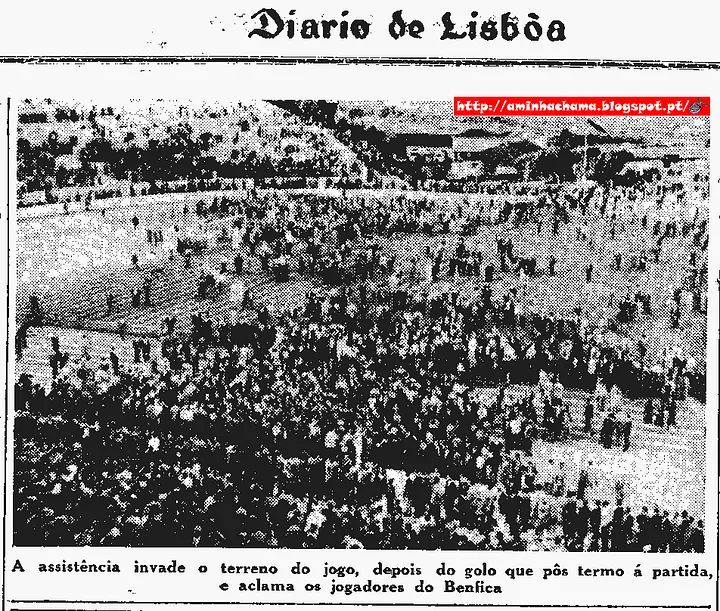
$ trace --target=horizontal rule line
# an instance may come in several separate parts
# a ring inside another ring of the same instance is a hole
[[[19,64],[94,63],[123,63],[128,64],[161,63],[237,63],[283,65],[305,64],[336,65],[439,66],[476,66],[499,67],[522,66],[549,67],[579,67],[686,69],[693,70],[720,69],[720,62],[709,61],[666,60],[572,59],[520,58],[515,59],[458,57],[356,56],[288,56],[244,55],[200,55],[8,55],[0,56],[0,63]]]
[[[365,603],[349,602],[243,602],[221,601],[113,601],[91,600],[84,601],[74,600],[10,600],[12,604],[71,604],[140,605],[227,605],[288,606],[348,606],[371,607],[435,607],[439,608],[452,607],[460,608],[469,607],[527,608],[561,608],[584,609],[710,609],[712,605],[625,605],[619,604],[597,605],[545,604],[504,604],[482,603]]]

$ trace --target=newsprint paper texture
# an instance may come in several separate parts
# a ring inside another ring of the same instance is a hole
[[[6,288],[2,611],[102,611],[282,606],[689,609],[718,609],[718,308],[717,117],[720,65],[713,6],[626,6],[614,0],[605,6],[455,3],[451,6],[359,3],[130,3],[110,7],[79,1],[7,7],[0,31],[0,93],[3,245],[0,264]]]

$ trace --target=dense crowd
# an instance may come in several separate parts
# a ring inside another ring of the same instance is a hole
[[[572,322],[536,321],[533,355],[522,369],[548,372],[527,396],[513,400],[504,395],[517,360],[507,340],[491,334],[479,336],[463,301],[451,295],[412,298],[402,291],[369,293],[362,285],[355,294],[341,288],[325,300],[310,294],[304,308],[273,319],[264,306],[248,304],[256,316],[250,321],[219,322],[197,313],[189,337],[169,333],[162,341],[162,363],[140,361],[131,369],[120,368],[116,360],[104,362],[96,369],[88,359],[62,368],[48,392],[21,376],[16,389],[16,483],[19,500],[16,516],[25,542],[208,545],[521,548],[552,545],[575,549],[612,549],[697,550],[702,544],[702,523],[656,510],[633,513],[629,507],[595,500],[587,471],[574,483],[565,482],[561,464],[553,481],[539,481],[532,457],[533,440],[541,437],[556,440],[568,435],[568,412],[559,380],[577,373],[573,360],[557,358],[553,343],[574,331]],[[519,316],[509,319],[499,302],[490,300],[484,315],[488,324],[516,331],[523,322]],[[683,367],[675,363],[663,376],[673,398],[679,391]],[[611,385],[612,356],[592,378]],[[592,401],[598,410],[610,411],[611,396],[598,391]],[[493,396],[472,391],[474,387],[499,385]]]
[[[532,451],[537,441],[562,442],[574,435],[591,436],[608,451],[629,451],[634,417],[625,409],[630,399],[643,398],[642,424],[672,428],[689,415],[683,407],[689,394],[705,401],[704,366],[679,349],[650,357],[647,338],[631,341],[627,331],[636,320],[653,315],[650,296],[631,286],[613,302],[617,313],[605,321],[592,320],[582,308],[560,314],[527,303],[526,290],[531,277],[556,274],[556,257],[518,247],[509,229],[558,233],[563,225],[576,225],[579,244],[636,235],[637,253],[613,256],[613,269],[641,274],[657,264],[671,241],[682,235],[688,252],[686,279],[671,290],[667,330],[680,325],[683,310],[702,311],[707,273],[707,222],[700,213],[682,220],[670,210],[641,211],[637,204],[649,187],[573,195],[550,188],[494,185],[479,199],[392,195],[302,193],[282,198],[256,193],[243,199],[219,195],[184,214],[233,219],[223,234],[233,253],[213,270],[201,269],[196,298],[201,302],[220,296],[219,280],[245,275],[255,262],[265,275],[283,283],[296,275],[322,281],[322,288],[308,292],[301,306],[273,309],[246,290],[233,317],[213,317],[200,306],[184,331],[170,315],[163,320],[156,358],[149,339],[134,339],[132,363],[121,363],[112,348],[100,363],[85,355],[74,361],[54,339],[48,358],[54,380],[47,388],[20,374],[15,391],[15,543],[22,545],[168,545],[407,548],[703,551],[703,524],[681,508],[632,506],[620,485],[610,501],[587,463],[576,478],[560,463],[543,476]],[[423,251],[408,255],[391,246],[391,239],[409,233],[435,238]],[[497,240],[489,250],[471,246],[469,236],[483,224],[497,227]],[[155,298],[150,279],[133,289],[131,307],[146,308]],[[584,422],[574,424],[566,388],[584,391]],[[576,272],[591,286],[602,262],[590,261]],[[194,274],[194,246],[178,242],[178,251]],[[148,229],[148,244],[171,239]],[[108,315],[118,307],[116,295],[107,295]],[[127,221],[138,231],[146,231],[135,216]],[[661,202],[668,194],[660,184],[654,194]],[[510,287],[497,284],[499,277],[513,278]]]
[[[344,147],[318,127],[304,124],[297,116],[264,102],[196,107],[167,102],[162,109],[104,107],[76,105],[66,108],[46,99],[36,110],[28,100],[21,105],[18,142],[18,193],[26,205],[41,203],[60,203],[67,206],[73,201],[89,204],[93,201],[135,193],[182,192],[199,184],[228,183],[233,179],[332,177],[352,181],[360,181],[363,174],[362,164]]]

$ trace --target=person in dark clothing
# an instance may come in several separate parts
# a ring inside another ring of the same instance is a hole
[[[623,451],[627,451],[630,447],[631,431],[632,426],[632,422],[629,412],[626,416],[625,420],[622,424]]]
[[[146,362],[150,360],[150,355],[151,347],[149,339],[141,340],[141,348],[143,360]]]
[[[588,521],[591,540],[590,539],[589,551],[599,551],[601,546],[601,527],[602,513],[600,501],[596,500],[593,508],[589,510],[589,514]]]
[[[688,539],[687,551],[691,551],[697,553],[704,553],[705,547],[704,525],[702,520],[699,519],[695,527],[691,529]]]
[[[676,425],[676,421],[677,403],[676,399],[674,397],[669,400],[667,414],[667,427],[669,428]]]
[[[588,396],[586,399],[584,411],[584,429],[583,429],[586,434],[592,434],[592,427],[594,415],[594,403],[592,397]]]
[[[619,503],[618,503],[613,513],[611,528],[610,551],[618,551],[622,549],[626,541],[626,534],[624,529],[625,513],[623,506]]]
[[[239,253],[235,255],[233,261],[236,275],[242,275],[244,270],[244,259],[243,254]]]
[[[648,543],[652,552],[658,552],[662,546],[662,517],[657,506],[654,509],[653,515],[648,519]]]
[[[568,498],[563,506],[561,514],[561,521],[564,539],[568,548],[572,550],[576,545],[578,516],[577,509],[577,501],[573,498]]]
[[[665,407],[662,400],[661,400],[658,405],[657,411],[655,415],[655,425],[658,427],[663,428],[665,423]]]
[[[648,544],[649,540],[650,517],[648,513],[648,509],[645,505],[636,519],[637,525],[637,546],[640,551]]]
[[[111,364],[112,370],[114,375],[118,376],[120,371],[119,368],[119,358],[115,350],[115,346],[112,346],[109,353],[109,359]]]
[[[589,473],[588,469],[593,465],[592,461],[589,461],[587,468],[582,468],[579,474],[577,487],[577,491],[576,495],[578,499],[584,499],[586,495],[587,490],[590,483]]]
[[[551,255],[549,259],[548,268],[548,272],[550,276],[555,276],[555,268],[557,261],[555,257]]]
[[[654,402],[652,398],[648,398],[645,404],[643,419],[644,424],[652,424],[654,411],[655,411]]]
[[[634,550],[636,547],[635,531],[634,529],[635,519],[631,512],[630,508],[626,506],[622,528],[623,538],[621,545],[621,549],[630,550]]]
[[[494,266],[492,265],[488,265],[485,267],[484,280],[487,283],[493,282],[494,278]]]
[[[673,302],[670,308],[671,328],[675,329],[679,329],[680,327],[681,309],[678,303]]]
[[[608,449],[612,447],[612,441],[615,428],[615,421],[614,414],[611,412],[604,418],[600,433],[600,442],[604,447]]]
[[[151,292],[152,282],[150,278],[146,277],[144,280],[143,284],[144,306],[151,306]]]

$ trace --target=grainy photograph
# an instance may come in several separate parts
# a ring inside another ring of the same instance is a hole
[[[14,370],[13,527],[16,546],[183,546],[187,547],[704,552],[706,359],[708,261],[709,129],[708,117],[454,117],[452,101],[399,103],[308,100],[209,102],[146,99],[120,103],[27,99],[18,108]]]

